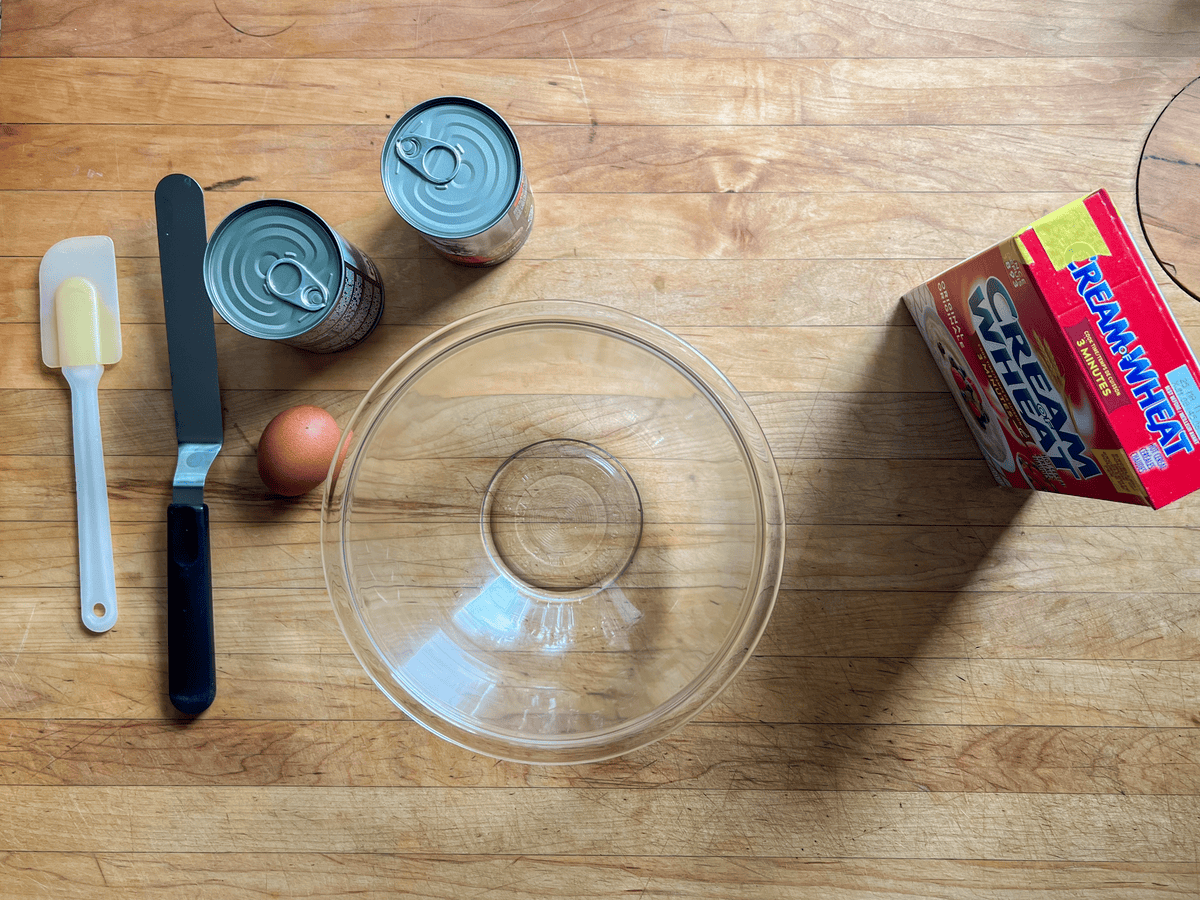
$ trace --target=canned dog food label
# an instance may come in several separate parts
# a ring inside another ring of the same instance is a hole
[[[289,200],[264,200],[246,205],[228,216],[217,228],[205,252],[204,270],[206,287],[213,305],[227,322],[247,335],[284,342],[313,352],[325,353],[345,349],[362,341],[373,331],[382,316],[384,291],[377,268],[363,252],[342,238],[312,211]]]
[[[515,136],[503,118],[482,103],[462,97],[441,97],[419,104],[400,118],[385,141],[381,159],[381,173],[385,190],[395,210],[444,256],[463,265],[493,266],[517,253],[533,228],[533,201]]]

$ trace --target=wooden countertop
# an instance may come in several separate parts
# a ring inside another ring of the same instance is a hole
[[[1200,494],[1158,511],[997,489],[898,297],[912,286],[1078,196],[1104,186],[1131,216],[1142,144],[1162,108],[1200,73],[1200,7],[1171,0],[695,2],[324,3],[313,0],[8,0],[0,38],[0,476],[0,892],[4,897],[103,897],[754,898],[1180,898],[1200,895]],[[609,763],[556,769],[493,762],[450,746],[403,718],[367,680],[340,634],[324,590],[318,546],[319,496],[278,501],[257,482],[253,453],[259,433],[278,409],[313,401],[344,421],[382,369],[424,335],[468,312],[536,296],[602,301],[652,319],[697,345],[745,392],[773,447],[787,492],[788,550],[780,603],[752,662],[701,719],[660,743]],[[308,204],[379,263],[390,293],[384,324],[362,348],[325,358],[255,341],[217,325],[227,442],[210,478],[219,686],[217,704],[194,723],[173,717],[165,697],[165,512],[175,457],[152,189],[170,171],[188,172],[205,187],[210,230],[229,210],[266,195]],[[391,123],[417,101],[455,92],[487,101],[512,123],[523,149],[538,211],[533,237],[515,260],[483,274],[438,259],[395,215],[378,184],[378,152]],[[80,626],[68,391],[38,359],[37,269],[41,255],[62,237],[100,233],[116,241],[125,354],[100,387],[121,615],[115,630],[95,637]],[[1185,333],[1200,343],[1200,305],[1154,268]]]
[[[1142,153],[1137,180],[1138,209],[1149,246],[1162,268],[1185,292],[1200,300],[1200,203],[1195,202],[1200,193],[1200,78],[1186,86],[1170,101],[1151,129]]]

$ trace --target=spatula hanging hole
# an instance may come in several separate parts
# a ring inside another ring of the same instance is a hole
[[[105,605],[101,603],[96,603],[93,608],[93,613],[97,619],[103,619],[107,612]]]

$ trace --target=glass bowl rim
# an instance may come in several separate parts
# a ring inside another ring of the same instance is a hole
[[[342,450],[330,467],[322,498],[320,544],[326,586],[343,636],[366,673],[391,703],[430,732],[469,751],[516,762],[539,764],[578,764],[596,762],[627,753],[661,739],[691,721],[729,685],[750,658],[769,621],[781,582],[786,535],[783,492],[774,458],[761,427],[743,397],[721,371],[698,350],[669,330],[631,313],[595,303],[567,300],[514,301],[466,315],[434,331],[399,356],[366,392],[343,429]],[[679,370],[703,392],[729,426],[737,440],[754,483],[758,509],[755,578],[743,596],[747,608],[731,629],[724,646],[727,650],[669,701],[603,732],[572,736],[512,738],[461,727],[437,714],[395,680],[357,610],[346,564],[343,514],[351,495],[359,454],[381,412],[386,414],[392,399],[437,360],[467,342],[516,327],[572,326],[598,330],[640,346]]]

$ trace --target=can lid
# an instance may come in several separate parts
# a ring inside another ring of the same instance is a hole
[[[440,97],[418,105],[401,117],[385,141],[381,159],[381,173],[386,194],[398,213],[417,230],[434,237],[452,239],[472,236],[489,228],[507,212],[517,193],[521,175],[520,149],[510,128],[499,115],[482,103],[463,97]]]
[[[305,333],[326,317],[334,305],[341,285],[343,259],[333,231],[315,214],[300,205],[284,200],[261,200],[244,206],[227,216],[216,229],[206,249],[204,263],[205,282],[212,303],[226,322],[246,334],[271,339],[286,339]]]

